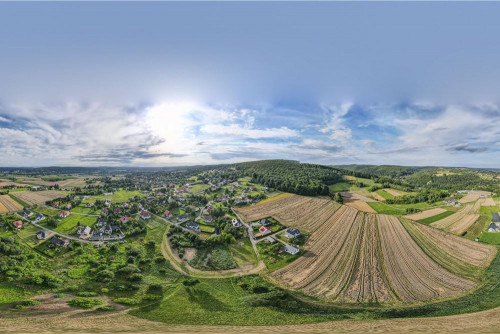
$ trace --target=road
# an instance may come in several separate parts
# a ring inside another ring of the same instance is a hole
[[[257,242],[256,241],[254,238],[253,231],[252,227],[241,219],[241,218],[236,212],[233,208],[231,208],[232,212],[236,215],[237,219],[247,228],[248,232],[248,237],[249,237],[253,248],[255,253],[256,254],[258,259],[260,260],[260,255],[256,245]]]

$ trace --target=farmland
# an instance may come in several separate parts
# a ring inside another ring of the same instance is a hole
[[[30,205],[41,205],[45,204],[45,202],[53,200],[59,198],[65,197],[67,195],[65,193],[54,191],[29,191],[17,192],[13,194],[13,196]]]
[[[23,206],[13,199],[8,195],[0,195],[0,210],[5,211],[1,213],[18,211],[23,209]]]
[[[417,221],[420,220],[435,216],[447,211],[447,210],[440,208],[435,208],[433,209],[432,209],[417,213],[404,216],[406,218]]]
[[[401,302],[408,303],[432,299],[437,299],[459,294],[473,287],[475,282],[457,275],[434,261],[430,256],[452,257],[445,251],[431,253],[428,246],[426,253],[410,235],[400,221],[395,216],[365,214],[347,206],[342,206],[312,234],[305,246],[308,256],[303,256],[291,264],[274,272],[274,276],[292,288],[299,289],[304,293],[322,299],[344,302],[367,303]],[[471,251],[469,256],[478,258],[483,265],[489,262],[496,253],[494,248],[477,251],[479,255]],[[458,272],[464,276],[477,278],[476,272],[481,273],[470,265],[466,269]],[[452,247],[463,249],[461,239],[450,239],[447,251]],[[428,236],[417,239],[429,243]]]
[[[254,221],[262,218],[271,217],[288,226],[295,227],[310,232],[316,230],[326,220],[327,220],[340,205],[328,199],[307,197],[289,194],[282,194],[270,199],[263,201],[256,205],[248,207],[235,209],[239,216],[246,222]]]
[[[460,235],[464,233],[469,227],[473,225],[480,215],[478,214],[483,200],[479,200],[474,204],[467,204],[461,209],[457,212],[447,217],[432,223],[431,226],[448,231],[455,234]]]
[[[474,202],[480,198],[480,196],[487,196],[491,195],[491,193],[486,191],[471,191],[467,193],[467,195],[459,200],[460,203],[467,203]]]

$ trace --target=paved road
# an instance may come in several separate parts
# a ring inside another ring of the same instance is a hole
[[[256,254],[258,259],[260,260],[260,255],[256,245],[256,240],[254,239],[253,230],[251,226],[243,221],[233,208],[231,208],[232,212],[236,215],[237,219],[247,228],[248,232],[248,237],[249,237],[253,248]]]

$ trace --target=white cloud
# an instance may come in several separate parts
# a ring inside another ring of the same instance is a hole
[[[328,133],[331,139],[336,140],[345,144],[352,138],[352,133],[351,129],[346,126],[343,118],[347,115],[353,104],[351,103],[344,103],[339,105],[324,105],[323,108],[327,113],[328,119],[325,126],[319,130],[323,133]]]

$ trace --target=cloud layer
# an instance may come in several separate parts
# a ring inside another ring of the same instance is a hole
[[[374,105],[368,106],[351,103],[328,105],[322,103],[306,106],[220,106],[190,102],[165,102],[156,104],[124,106],[83,103],[70,103],[51,105],[1,105],[0,110],[0,165],[9,166],[83,165],[119,165],[158,166],[223,163],[260,159],[281,158],[329,164],[354,163],[496,167],[500,165],[500,131],[496,125],[500,123],[500,105],[470,106],[441,106],[416,104]]]

